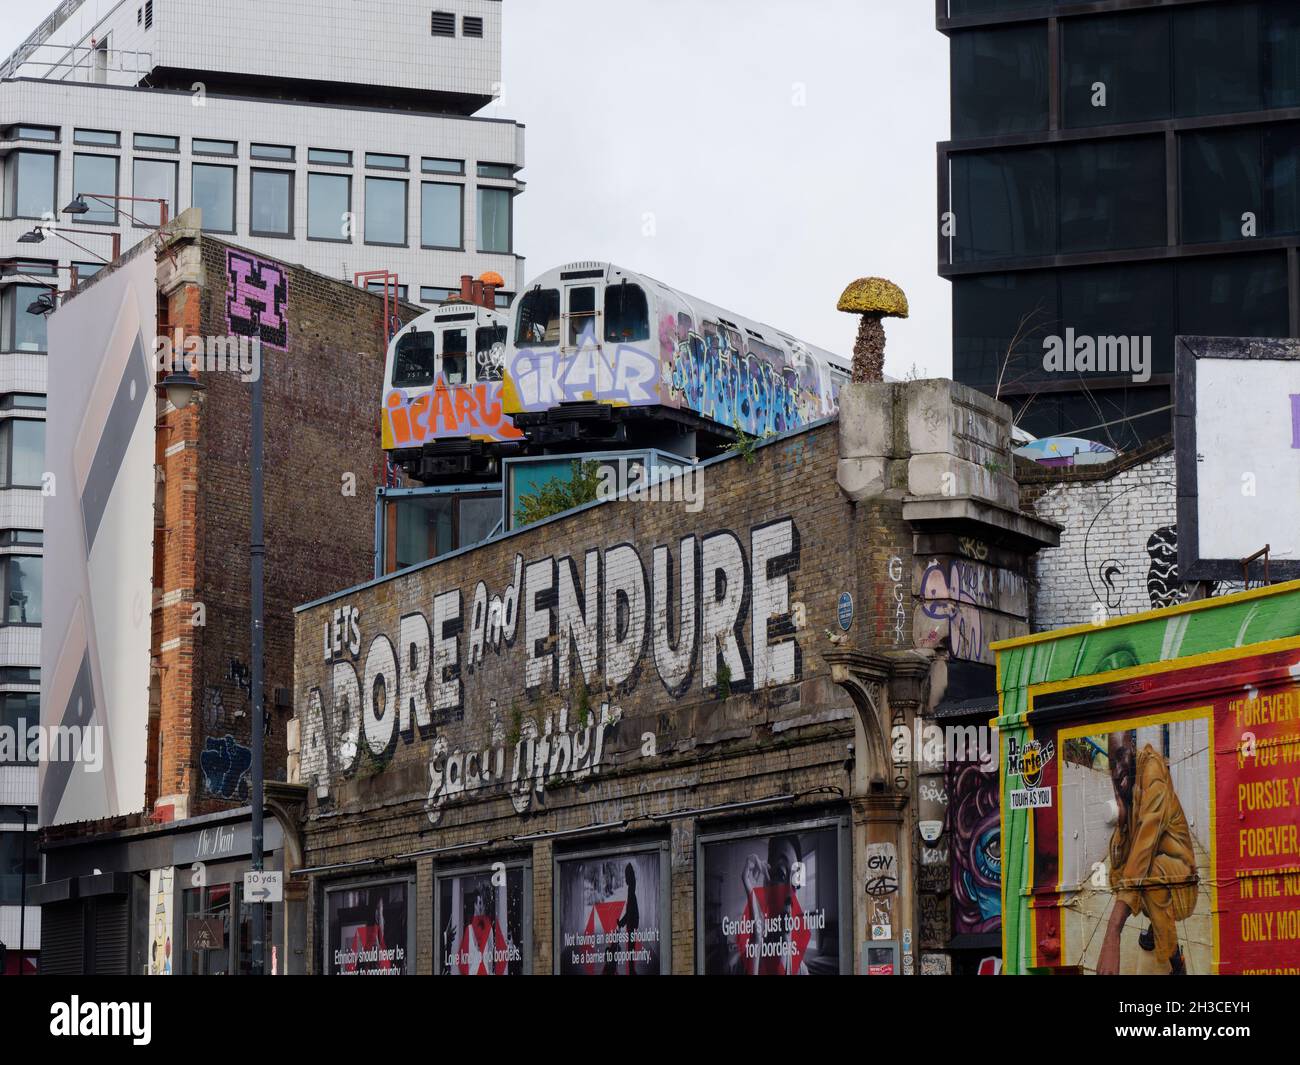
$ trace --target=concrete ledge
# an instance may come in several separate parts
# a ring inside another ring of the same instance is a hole
[[[941,522],[950,525],[964,522],[998,530],[1037,548],[1059,546],[1062,526],[1035,518],[1018,511],[998,506],[972,496],[910,496],[903,501],[903,519],[911,523]]]

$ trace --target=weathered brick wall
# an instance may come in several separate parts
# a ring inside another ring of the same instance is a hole
[[[790,821],[824,809],[845,813],[854,710],[822,659],[838,632],[837,604],[842,591],[852,594],[857,608],[847,639],[863,650],[887,651],[910,646],[910,625],[897,636],[893,595],[877,599],[872,590],[892,552],[911,543],[895,500],[849,504],[836,485],[837,435],[834,423],[704,466],[703,510],[690,514],[682,502],[607,502],[304,609],[298,614],[295,700],[302,733],[301,778],[312,790],[306,863],[315,867],[386,857],[380,869],[340,870],[336,879],[404,870],[416,873],[418,970],[434,970],[433,892],[436,870],[525,856],[533,861],[533,968],[552,971],[552,855],[620,840],[663,840],[670,848],[672,970],[694,970],[696,831],[737,824],[737,814],[655,821],[653,816],[793,793],[795,801],[745,812],[742,820]],[[625,827],[569,839],[512,841],[512,837],[622,823]],[[311,968],[321,968],[320,912],[312,922]],[[679,638],[680,619],[692,616],[689,655]],[[461,848],[403,861],[393,856],[436,848]]]
[[[368,578],[373,572],[374,493],[384,462],[377,435],[385,351],[382,298],[304,269],[264,260],[288,280],[282,306],[260,310],[265,422],[265,632],[266,779],[283,779],[293,664],[293,606]],[[248,801],[251,724],[248,673],[251,643],[249,589],[251,386],[236,372],[200,373],[205,384],[186,476],[168,490],[192,496],[194,556],[193,602],[181,603],[187,622],[201,602],[203,624],[194,628],[192,695],[188,718],[168,718],[177,758],[189,764],[191,815]],[[202,310],[198,330],[205,337],[228,337],[247,327],[248,320],[230,309],[229,245],[207,237],[201,238]],[[400,316],[407,321],[418,311],[404,306]],[[276,709],[277,688],[286,705]]]
[[[154,811],[156,802],[194,795],[198,770],[193,744],[195,695],[199,687],[193,663],[196,630],[191,623],[196,564],[196,446],[199,428],[197,407],[165,411],[155,445],[155,459],[159,473],[155,484],[153,602],[151,650],[158,668],[151,674],[149,731],[146,772],[146,809]],[[201,333],[201,288],[195,283],[182,283],[160,300],[160,334],[189,336]]]

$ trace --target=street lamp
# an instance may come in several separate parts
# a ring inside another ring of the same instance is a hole
[[[160,394],[164,395],[175,409],[182,410],[189,406],[196,391],[202,390],[207,387],[185,369],[178,373],[172,372],[157,386]]]
[[[250,700],[252,705],[251,742],[252,760],[250,770],[252,781],[251,865],[254,872],[263,872],[264,806],[264,613],[263,586],[264,582],[263,457],[264,434],[262,373],[258,373],[251,382],[251,511],[249,556],[250,562],[250,605],[251,653]],[[195,392],[205,387],[187,371],[173,371],[156,387],[179,410],[189,406]],[[253,975],[264,975],[265,902],[257,898],[252,903],[251,961]]]
[[[101,236],[105,234],[94,230],[83,229],[61,228],[50,226],[48,232],[107,264],[119,259],[121,252],[121,234],[115,231],[110,233],[112,244],[111,258],[106,258],[66,236],[67,232],[88,235]],[[44,242],[47,229],[36,225],[33,229],[21,235],[16,241],[20,244],[36,244]]]
[[[33,315],[47,315],[53,312],[56,308],[55,300],[51,293],[47,292],[41,294],[31,303],[26,307],[26,313]]]
[[[84,215],[90,212],[91,208],[86,201],[87,197],[118,209],[116,205],[122,202],[138,202],[158,204],[159,220],[156,224],[143,221],[124,208],[120,208],[134,224],[151,228],[159,228],[168,224],[169,218],[169,202],[164,198],[135,197],[110,194],[101,194],[78,192],[70,203],[65,206],[62,213],[77,216]]]

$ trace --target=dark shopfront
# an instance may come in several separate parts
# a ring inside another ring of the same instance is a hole
[[[251,826],[248,808],[171,823],[132,828],[80,838],[47,840],[43,845],[46,861],[46,882],[30,890],[42,909],[41,971],[45,974],[130,975],[248,974],[251,970],[252,906],[244,899],[243,877],[251,868]],[[286,935],[285,905],[279,903],[264,905],[267,973],[303,972],[300,936],[294,936],[292,918]],[[264,832],[264,867],[271,871],[284,869],[284,832],[278,818],[266,816]]]
[[[314,882],[316,966],[312,971],[329,975],[531,975],[657,975],[675,971],[738,975],[847,973],[853,971],[850,818],[845,803],[791,803],[787,800],[755,808],[743,802],[660,821],[658,829],[607,827],[607,831],[527,834],[489,846],[445,846],[408,854],[376,834],[366,847],[384,855],[339,867],[305,870]],[[753,929],[756,907],[789,913],[791,928],[771,935]]]

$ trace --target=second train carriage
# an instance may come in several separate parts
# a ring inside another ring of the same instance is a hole
[[[794,429],[836,412],[840,384],[848,380],[848,360],[803,342],[782,331],[698,299],[647,276],[605,262],[580,262],[553,269],[534,279],[516,300],[512,309],[503,388],[505,411],[531,440],[628,439],[610,427],[638,417],[675,421],[682,429],[706,431],[726,440],[739,432],[757,436]]]

